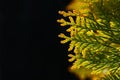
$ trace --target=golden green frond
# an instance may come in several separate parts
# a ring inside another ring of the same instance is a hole
[[[66,33],[67,31],[69,35],[66,36],[65,34],[61,33],[57,36],[64,39],[60,41],[63,44],[69,42],[70,42],[69,46],[68,51],[72,53],[72,54],[67,55],[70,57],[69,62],[73,62],[73,64],[71,67],[72,70],[78,70],[84,67],[84,68],[90,70],[91,68],[90,74],[95,75],[103,74],[101,80],[118,80],[120,79],[120,75],[117,73],[120,73],[120,29],[120,10],[119,6],[120,4],[120,0],[73,0],[67,7],[68,12],[63,11],[59,11],[59,14],[64,15],[62,16],[68,18],[68,20],[63,19],[65,18],[59,19],[58,18],[57,22],[60,23],[60,25],[66,27],[67,25]],[[112,73],[113,75],[113,76],[111,75]]]

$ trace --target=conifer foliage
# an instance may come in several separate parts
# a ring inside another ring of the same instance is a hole
[[[86,69],[87,69],[91,70],[90,74],[92,74],[97,75],[102,73],[103,74],[100,80],[120,80],[120,9],[119,4],[120,6],[120,0],[76,0],[80,3],[78,4],[72,8],[72,6],[68,6],[69,11],[59,11],[59,14],[63,15],[64,18],[60,19],[57,20],[58,24],[59,22],[61,26],[67,27],[66,32],[68,32],[68,34],[62,33],[61,32],[58,36],[63,39],[61,42],[62,44],[67,43],[69,42],[69,46],[68,51],[71,52],[67,55],[70,57],[69,62],[73,62],[73,64],[71,67],[72,70],[79,69],[83,67]]]

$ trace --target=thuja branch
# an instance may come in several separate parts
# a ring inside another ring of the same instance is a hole
[[[69,19],[69,21],[65,20],[65,18],[59,19],[56,21],[62,25],[60,26],[69,26],[69,28],[65,31],[69,33],[69,35],[65,35],[64,33],[60,33],[59,36],[59,37],[65,39],[60,42],[63,44],[69,42],[70,42],[68,51],[71,52],[73,52],[73,54],[68,54],[69,57],[72,57],[68,60],[71,62],[73,62],[73,64],[71,67],[71,69],[79,69],[82,67],[86,68],[87,69],[91,69],[91,74],[95,74],[97,75],[101,73],[105,75],[101,77],[105,77],[101,79],[107,79],[109,80],[110,77],[114,77],[115,79],[119,79],[120,77],[120,75],[118,75],[120,72],[120,58],[119,60],[120,54],[120,41],[119,43],[120,37],[120,16],[118,5],[120,5],[120,1],[118,0],[78,0],[81,2],[79,8],[74,8],[76,9],[67,12],[63,11],[59,11],[59,15],[60,14]]]

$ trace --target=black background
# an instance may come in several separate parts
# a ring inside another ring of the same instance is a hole
[[[58,10],[64,10],[65,6],[71,1],[69,0],[0,0],[0,44],[1,47],[0,58],[1,63],[0,68],[0,80],[75,80],[75,77],[68,72],[67,69],[69,64],[67,60],[68,59],[67,54],[68,54],[67,49],[67,48],[69,46],[60,44],[60,40],[57,35],[64,30],[64,29],[60,27],[58,23],[55,21],[59,18],[61,18],[58,13]]]

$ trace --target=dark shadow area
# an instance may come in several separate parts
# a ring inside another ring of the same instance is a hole
[[[1,55],[0,61],[1,59],[0,72],[0,80],[77,80],[76,78],[67,71],[69,63],[68,63],[67,59],[68,59],[67,55],[68,53],[67,51],[68,45],[64,45],[60,44],[60,39],[58,38],[58,34],[63,30],[56,21],[60,16],[58,13],[59,10],[64,10],[64,7],[71,1],[69,0],[20,0],[14,1],[8,0],[1,0],[0,3],[0,32],[1,46],[0,50],[1,52],[0,57]]]
[[[31,42],[32,36],[32,4],[31,0],[20,0],[14,1],[16,0],[11,1],[7,0],[1,0],[0,3],[0,31],[1,49],[0,47],[1,52],[0,59],[1,63],[0,68],[1,68],[0,73],[0,80],[30,80],[32,75],[32,46]]]

